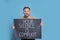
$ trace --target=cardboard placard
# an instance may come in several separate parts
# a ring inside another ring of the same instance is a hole
[[[14,23],[16,34],[19,38],[27,39],[40,38],[41,38],[41,27],[40,22],[41,24],[41,19],[14,19]]]

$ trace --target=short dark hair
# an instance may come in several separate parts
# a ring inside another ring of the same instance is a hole
[[[24,9],[28,8],[30,11],[30,7],[24,7],[23,10],[24,12]]]

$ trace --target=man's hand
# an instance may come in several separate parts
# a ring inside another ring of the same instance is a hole
[[[43,23],[41,21],[40,26],[43,26]]]
[[[13,31],[15,28],[15,26],[13,24],[12,27]]]

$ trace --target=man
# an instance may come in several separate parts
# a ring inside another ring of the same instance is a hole
[[[24,17],[23,15],[22,19],[34,19],[34,17],[30,15],[30,8],[28,7],[24,7],[23,9]],[[23,40],[36,40],[34,39],[20,39]],[[13,25],[12,27],[13,31],[15,28]],[[42,26],[42,23],[39,24]]]

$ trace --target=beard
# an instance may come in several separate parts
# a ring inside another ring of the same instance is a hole
[[[26,17],[30,16],[30,14],[25,14],[25,18]]]

